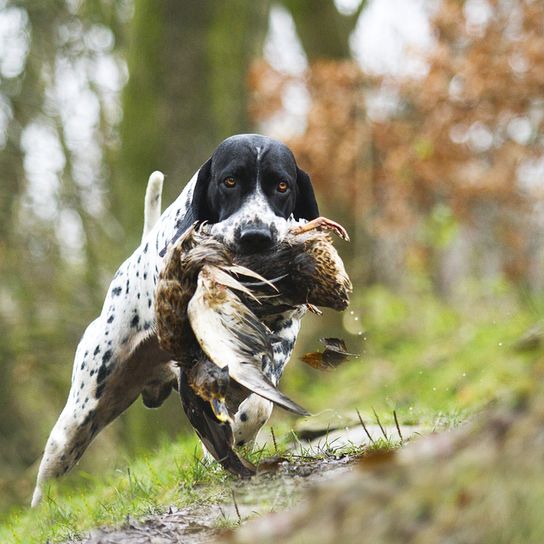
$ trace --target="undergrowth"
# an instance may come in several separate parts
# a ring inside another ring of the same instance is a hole
[[[401,298],[382,287],[375,287],[356,297],[342,322],[309,318],[282,388],[318,416],[314,420],[340,412],[349,425],[358,425],[358,412],[365,422],[375,423],[376,413],[384,425],[394,426],[394,413],[402,424],[417,424],[432,428],[454,426],[512,388],[530,387],[532,356],[512,349],[519,336],[539,318],[536,311],[520,309],[514,297],[499,285],[478,294],[467,292],[465,304],[450,305],[440,301],[425,289],[418,289]],[[18,507],[4,514],[0,530],[0,543],[27,543],[76,539],[93,527],[121,523],[129,515],[136,518],[165,511],[170,504],[180,508],[196,503],[222,500],[230,491],[233,479],[215,464],[202,461],[201,449],[195,437],[183,437],[173,443],[163,443],[155,452],[125,461],[124,468],[103,474],[90,474],[75,470],[73,475],[49,486],[43,505],[34,511]],[[268,455],[283,456],[288,462],[297,463],[347,455],[361,455],[373,450],[394,449],[400,445],[398,436],[384,436],[365,448],[355,445],[336,448],[333,442],[315,451],[310,446],[292,453],[294,421],[278,410],[265,433],[266,446],[248,454],[255,464]],[[349,350],[359,353],[360,357],[332,371],[318,372],[295,360],[298,356],[317,347],[313,339],[319,336],[345,336]],[[232,520],[224,519],[224,526],[232,525]],[[269,427],[276,429],[273,437]]]

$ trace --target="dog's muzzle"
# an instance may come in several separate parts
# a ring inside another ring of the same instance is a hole
[[[248,225],[240,229],[237,244],[242,253],[251,253],[263,251],[271,248],[275,242],[275,236],[271,227],[263,226]]]

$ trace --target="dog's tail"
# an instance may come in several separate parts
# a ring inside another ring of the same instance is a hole
[[[159,171],[154,171],[150,176],[148,182],[145,195],[144,214],[144,225],[142,238],[145,238],[157,222],[161,214],[161,208],[162,190],[164,178],[164,174]]]

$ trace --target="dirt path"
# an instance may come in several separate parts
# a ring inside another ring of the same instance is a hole
[[[398,450],[366,450],[363,455],[350,455],[313,459],[307,457],[317,443],[302,446],[299,453],[293,453],[289,462],[272,463],[268,473],[262,473],[249,482],[237,482],[217,496],[180,511],[176,510],[138,522],[128,520],[121,529],[97,529],[83,542],[95,544],[154,544],[220,542],[232,544],[306,544],[417,543],[454,542],[478,543],[544,542],[544,520],[541,507],[544,496],[544,394],[535,385],[535,392],[494,405],[458,428],[423,437]],[[413,429],[401,427],[401,432],[405,440]],[[350,429],[350,439],[360,435],[360,430]],[[386,428],[380,433],[392,437],[394,430]],[[362,430],[371,444],[376,440],[369,431],[371,438]]]
[[[82,542],[88,544],[166,544],[181,542],[198,544],[216,541],[227,528],[236,526],[242,521],[273,511],[282,510],[294,505],[305,489],[325,480],[335,478],[351,469],[353,460],[351,456],[345,456],[338,459],[333,459],[310,461],[273,463],[269,469],[274,471],[259,474],[248,483],[234,482],[229,491],[216,497],[214,501],[206,500],[201,503],[182,509],[171,507],[168,512],[138,521],[129,518],[120,528],[102,528],[93,530]]]
[[[142,520],[135,520],[129,517],[122,526],[96,529],[78,543],[93,544],[168,544],[181,542],[195,544],[218,541],[230,529],[243,524],[246,520],[261,517],[271,512],[286,511],[298,504],[307,489],[321,487],[329,481],[333,482],[352,471],[359,456],[350,452],[372,445],[380,438],[386,436],[391,444],[400,441],[397,428],[368,425],[364,428],[357,425],[331,430],[320,436],[314,437],[320,431],[308,433],[308,439],[297,442],[293,447],[289,460],[278,458],[265,461],[259,465],[259,473],[249,482],[234,482],[224,491],[212,497],[203,489],[202,498],[197,504],[181,509],[171,506],[166,513],[147,517]],[[421,428],[404,426],[400,430],[405,440],[421,432]],[[337,450],[338,454],[330,454],[331,450]]]

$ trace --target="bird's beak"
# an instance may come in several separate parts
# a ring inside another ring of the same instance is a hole
[[[226,406],[224,397],[214,397],[210,402],[211,407],[214,414],[219,421],[223,423],[231,423],[231,419]]]

